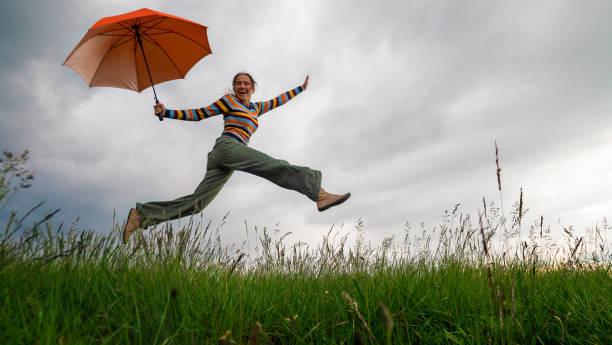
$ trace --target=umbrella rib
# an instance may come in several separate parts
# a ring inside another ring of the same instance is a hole
[[[125,30],[123,29],[115,29],[117,30],[112,30],[100,33],[99,35],[102,36],[129,36],[134,34],[132,32],[124,33],[114,33],[117,32],[125,32]]]
[[[110,36],[121,35],[125,35],[127,36],[134,35],[134,30],[130,27],[125,25],[121,22],[116,23],[118,24],[123,28],[118,29],[114,29],[106,31],[102,33],[99,34],[102,35],[106,35]],[[114,34],[114,32],[124,32],[127,31],[127,33],[123,34]]]
[[[108,57],[108,53],[116,43],[115,41],[113,44],[106,52],[103,56],[99,63],[93,76],[88,86],[90,87],[94,86],[92,85],[98,74],[100,70],[100,66],[103,64],[104,60]],[[120,37],[120,39],[118,41],[122,39]]]
[[[202,48],[207,49],[196,41],[184,35],[172,30],[166,29],[157,29],[160,30],[165,30],[164,32],[148,33],[148,31],[154,29],[168,18],[163,17],[159,19],[153,19],[149,21],[138,24],[140,25],[144,25],[157,20],[157,22],[150,26],[146,26],[142,32],[142,38],[155,45],[159,47],[173,64],[183,78],[186,76],[182,73],[178,67],[170,57],[165,50],[152,36],[154,35],[175,34],[191,41]]]
[[[154,21],[159,21],[151,26],[144,27],[148,30],[141,31],[143,39],[144,38],[154,35],[170,34],[173,33],[177,35],[185,38],[191,41],[202,48],[208,49],[202,45],[198,42],[186,36],[175,31],[167,29],[161,29],[163,30],[167,30],[167,32],[162,32],[150,34],[146,32],[154,28],[160,24],[168,18],[162,17],[163,18],[149,20],[143,23],[137,22],[137,25],[143,26],[141,25],[145,24],[150,23]],[[130,27],[121,22],[118,22],[124,29],[131,33],[132,36],[135,36],[135,31]],[[153,40],[149,42],[161,47],[158,43]],[[118,29],[108,31],[109,32],[117,31],[121,29]],[[128,33],[127,36],[131,36]]]
[[[135,30],[134,30],[130,27],[129,27],[124,24],[120,22],[118,23],[127,30],[130,31],[130,34],[123,36],[130,37],[131,39],[131,40],[120,43],[122,44],[117,45],[118,42],[115,43],[112,48],[115,48],[125,43],[127,43],[136,39],[135,36],[136,38]],[[159,46],[156,42],[152,42],[156,44],[155,45]],[[145,38],[145,36],[140,36],[143,38]]]
[[[118,24],[122,26],[125,29],[133,35],[135,35],[135,30],[131,27],[128,26],[121,22],[118,22]]]
[[[204,49],[207,49],[210,53],[210,49],[204,46],[197,41],[189,37],[175,31],[170,31],[166,34],[175,34],[184,38],[194,43]],[[148,34],[145,36],[142,37],[150,37],[152,36]],[[158,33],[160,34],[156,34],[154,35],[159,35],[163,33]]]
[[[198,42],[180,33],[167,29],[163,29],[168,31],[164,33],[162,33],[148,34],[147,31],[153,29],[167,19],[169,19],[165,17],[162,17],[160,21],[149,27],[146,27],[148,30],[141,32],[143,33],[143,37],[154,35],[159,35],[169,33],[173,33],[185,38],[191,41],[197,45],[205,49],[207,49],[207,48],[203,46]],[[150,20],[150,21],[142,23],[141,25],[154,21],[155,20]],[[156,43],[158,46],[160,45]]]
[[[114,37],[112,36],[119,37],[131,37],[135,35],[131,34],[114,34],[102,33],[98,35],[101,36],[109,36]]]
[[[168,54],[164,48],[152,38],[149,37],[149,39],[153,41],[154,44],[158,46],[175,68],[181,76],[184,80],[186,74],[183,74],[174,61]],[[144,35],[143,37],[145,37]]]
[[[145,35],[141,36],[141,38],[146,41],[163,49],[159,43],[150,37],[150,35]]]
[[[125,37],[129,37],[129,39],[127,40],[121,41],[121,39],[114,43],[109,49],[110,50],[115,49],[123,45],[134,41],[136,39],[132,36],[123,36]]]
[[[115,44],[110,48],[112,49],[117,47],[123,44],[131,41],[135,39],[135,30],[131,27],[128,26],[121,22],[117,23],[122,26],[122,27],[130,33],[126,34],[110,34],[104,33],[100,35],[111,36],[116,36],[129,37],[132,39],[128,41],[121,42],[121,44],[116,44],[120,42],[119,41],[115,42]],[[167,30],[166,32],[158,33],[155,34],[160,34],[171,33],[172,31]],[[117,29],[115,30],[107,31],[109,32],[118,31],[123,29]],[[161,48],[157,42],[150,42],[153,43]],[[151,27],[147,27],[147,29],[155,28],[153,27],[155,26]],[[159,22],[161,23],[165,18],[161,18],[163,19]],[[145,33],[147,31],[142,31],[141,33]],[[146,38],[143,34],[142,38]],[[139,25],[143,25],[141,24],[136,24]]]
[[[152,19],[148,21],[140,23],[139,25],[143,26],[144,25],[149,24],[147,23],[153,22],[157,20],[158,22],[154,24],[151,26],[147,26],[147,28],[154,28],[158,25],[160,24],[167,19],[166,17],[162,17],[160,18]]]

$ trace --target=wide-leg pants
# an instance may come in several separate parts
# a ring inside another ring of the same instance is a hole
[[[192,194],[187,195],[171,201],[159,201],[143,203],[137,203],[136,208],[140,214],[145,226],[150,226],[166,221],[195,214],[204,209],[214,198],[219,192],[235,170],[247,172],[264,178],[284,188],[298,191],[312,200],[316,201],[320,189],[322,176],[320,171],[311,169],[307,167],[295,166],[283,160],[273,158],[261,152],[247,146],[228,136],[221,135],[216,141],[212,151],[208,154],[208,158],[205,177]]]

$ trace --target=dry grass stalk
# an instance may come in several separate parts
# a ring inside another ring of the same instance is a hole
[[[236,268],[239,263],[246,254],[242,253],[241,253],[237,259],[234,262],[231,267],[229,271],[229,274],[232,274]]]
[[[259,336],[263,331],[262,326],[260,322],[255,322],[255,324],[253,328],[250,333],[249,338],[248,344],[251,345],[256,345],[258,344]]]
[[[483,210],[484,210],[483,214],[486,218],[487,211],[487,207],[485,198],[484,195],[482,199],[483,203]]]
[[[559,322],[561,330],[561,344],[564,344],[565,336],[565,331],[563,321],[559,317],[555,315],[554,318],[556,320]]]
[[[495,154],[496,160],[495,158],[496,166],[496,171],[500,200],[500,204],[502,212],[503,214],[504,212],[504,206],[502,194],[501,177],[501,170],[499,163],[499,151],[498,146],[496,140],[495,143]]]
[[[229,345],[236,344],[234,341],[230,340],[228,340],[228,338],[231,334],[231,330],[228,329],[225,333],[225,334],[221,336],[218,340],[219,340],[219,344],[225,345]]]
[[[348,321],[343,321],[338,323],[337,323],[332,326],[331,328],[335,328],[336,327],[341,326],[348,323]]]
[[[365,319],[359,311],[357,302],[353,300],[349,294],[344,291],[342,293],[343,297],[347,300],[348,304],[358,317],[359,319],[370,336],[373,337],[373,335]]]
[[[574,248],[571,253],[569,260],[570,261],[572,261],[580,245],[583,240],[583,237],[581,237],[577,242]]]
[[[500,330],[503,330],[504,325],[503,321],[504,315],[503,310],[504,310],[502,302],[503,301],[501,300],[505,301],[505,296],[502,300],[501,294],[501,292],[499,286],[497,286],[496,289],[497,293],[498,309],[498,313],[500,325]]]
[[[496,164],[497,170],[496,170],[498,185],[498,189],[501,193],[502,188],[501,187],[501,169],[499,165],[499,158],[498,153],[499,151],[497,143],[495,140],[495,148]]]
[[[519,227],[521,226],[521,222],[523,213],[523,191],[521,186],[520,191],[519,208],[518,217],[518,221]]]
[[[492,265],[489,258],[489,254],[486,236],[484,230],[484,226],[482,220],[482,215],[479,210],[480,231],[482,238],[482,243],[486,261],[487,269],[488,280],[490,285],[491,291],[491,297],[493,305],[497,305],[499,310],[500,329],[503,329],[503,312],[499,289],[497,290],[497,294],[494,292],[496,291],[493,276],[492,269]]]

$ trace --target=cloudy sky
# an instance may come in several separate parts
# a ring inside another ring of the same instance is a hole
[[[241,238],[245,225],[293,231],[292,240],[316,241],[333,225],[349,228],[362,219],[369,237],[375,240],[401,231],[406,222],[434,227],[445,210],[461,204],[460,212],[475,214],[483,199],[500,202],[495,172],[494,142],[499,143],[504,205],[507,213],[523,187],[528,223],[544,216],[545,224],[573,225],[580,230],[612,215],[612,14],[611,1],[403,1],[224,1],[160,0],[148,1],[90,0],[2,1],[0,73],[2,77],[0,149],[16,152],[30,149],[29,169],[36,170],[35,186],[17,196],[11,207],[23,211],[42,200],[47,208],[62,208],[55,220],[69,223],[80,216],[80,227],[108,233],[114,210],[121,221],[136,202],[173,199],[192,192],[204,176],[206,155],[223,128],[220,116],[199,122],[159,121],[151,114],[153,99],[151,88],[139,93],[113,88],[88,88],[75,72],[61,64],[92,24],[101,18],[146,7],[180,16],[206,25],[213,54],[200,61],[183,80],[167,82],[156,87],[160,99],[170,108],[204,107],[223,95],[236,71],[249,71],[259,84],[252,100],[266,100],[301,84],[307,73],[311,77],[308,91],[263,117],[250,145],[273,156],[323,171],[323,187],[332,192],[350,192],[354,195],[343,205],[320,214],[308,198],[245,173],[236,173],[202,215],[216,223],[229,211],[223,234],[229,240]]]

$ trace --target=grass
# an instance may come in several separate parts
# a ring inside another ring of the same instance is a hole
[[[119,242],[119,224],[110,235],[74,231],[62,232],[49,223],[28,229],[18,238],[3,238],[0,254],[0,344],[325,344],[360,343],[378,344],[445,343],[474,344],[486,343],[577,344],[609,344],[612,325],[612,273],[610,264],[583,263],[593,253],[585,249],[562,262],[544,263],[533,254],[526,260],[495,254],[490,247],[491,278],[483,251],[476,244],[480,239],[475,236],[466,245],[466,235],[480,233],[479,227],[470,228],[462,221],[447,229],[439,242],[448,244],[446,248],[425,248],[421,245],[397,244],[414,251],[411,258],[388,241],[375,249],[358,242],[349,248],[345,237],[331,230],[317,249],[284,245],[286,237],[261,231],[257,237],[257,247],[249,253],[220,245],[217,231],[193,221],[176,230],[168,226],[137,234],[127,246]],[[358,222],[357,235],[365,229]]]
[[[552,229],[541,220],[528,226],[522,223],[525,212],[521,196],[506,219],[503,210],[483,200],[482,213],[475,219],[456,208],[445,212],[439,225],[430,230],[406,225],[402,240],[391,236],[375,247],[365,242],[363,222],[359,221],[351,232],[331,228],[316,247],[287,243],[288,233],[247,228],[247,240],[239,245],[222,246],[218,230],[194,216],[181,226],[171,223],[135,234],[128,244],[121,243],[119,222],[107,236],[51,223],[56,209],[30,225],[13,213],[0,236],[0,344],[471,344],[608,344],[612,342],[612,251],[606,237],[609,227],[605,219],[581,236],[571,227],[563,228],[564,241],[556,241]],[[0,203],[10,189],[0,187]],[[20,169],[20,175],[29,181],[27,170]]]

